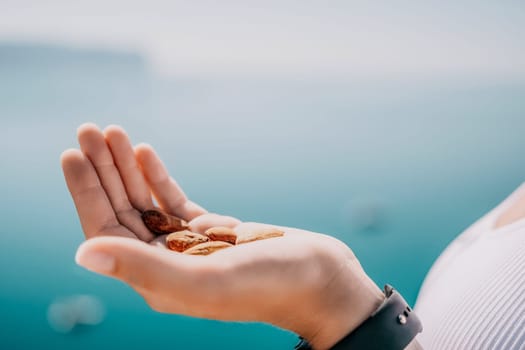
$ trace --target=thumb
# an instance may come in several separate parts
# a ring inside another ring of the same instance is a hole
[[[201,264],[195,257],[176,254],[168,250],[153,246],[138,240],[124,237],[105,236],[90,239],[82,243],[77,251],[75,259],[78,264],[91,271],[121,280],[135,288],[152,291],[169,288],[184,293],[194,282],[194,273],[200,269]]]

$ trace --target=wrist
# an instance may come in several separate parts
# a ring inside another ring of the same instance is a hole
[[[357,280],[355,278],[346,278],[331,288],[338,288],[332,291],[334,299],[331,307],[326,310],[327,312],[321,313],[316,320],[318,327],[314,333],[302,335],[307,340],[314,350],[322,350],[329,349],[348,334],[352,332],[372,314],[381,304],[385,298],[384,294],[366,274],[362,272]]]
[[[402,349],[409,350],[422,349],[415,338],[418,334],[422,332],[422,324],[420,320],[400,294],[391,286],[387,284],[384,287],[385,299],[377,309],[363,322],[329,348],[334,350],[355,349],[386,350],[384,349],[398,350]],[[295,349],[308,350],[312,350],[312,346],[303,340]]]

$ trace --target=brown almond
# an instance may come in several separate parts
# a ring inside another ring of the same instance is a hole
[[[197,255],[208,255],[214,252],[225,248],[232,247],[233,245],[229,243],[221,241],[207,241],[209,242],[202,243],[194,246],[188,249],[183,252],[184,254]]]
[[[242,244],[255,241],[260,240],[283,236],[284,232],[275,228],[269,227],[262,227],[260,228],[256,228],[249,231],[246,231],[239,235],[237,238],[236,244]]]
[[[189,228],[188,224],[182,219],[172,215],[166,213],[159,209],[151,209],[143,212],[141,216],[144,223],[149,230],[155,234],[160,235],[184,230]]]
[[[205,235],[209,237],[211,241],[222,241],[227,242],[233,244],[235,244],[237,239],[237,235],[233,229],[226,227],[218,226],[216,227],[212,227],[205,231]]]
[[[192,232],[188,230],[173,232],[166,237],[166,244],[169,249],[179,252],[182,252],[192,247],[205,242],[209,241],[209,237],[196,233]]]

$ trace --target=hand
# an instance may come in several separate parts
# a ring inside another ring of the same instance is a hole
[[[136,290],[155,311],[222,320],[266,322],[293,331],[306,338],[315,349],[329,348],[367,318],[383,300],[382,293],[366,274],[350,249],[340,241],[330,236],[287,227],[280,227],[285,233],[283,237],[254,242],[222,250],[208,256],[190,256],[163,249],[162,238],[156,240],[142,223],[140,212],[153,206],[152,195],[164,210],[188,221],[192,231],[201,232],[212,226],[228,226],[240,231],[263,224],[243,223],[232,217],[208,213],[202,208],[189,200],[174,180],[170,177],[161,161],[150,146],[140,145],[133,149],[125,132],[120,127],[110,126],[103,133],[91,123],[79,127],[78,136],[81,150],[68,150],[62,154],[62,165],[66,181],[76,206],[82,227],[88,240],[79,247],[76,258],[79,264],[93,271],[122,280]]]

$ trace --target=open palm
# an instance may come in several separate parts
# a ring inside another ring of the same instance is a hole
[[[141,294],[150,306],[158,311],[224,320],[267,322],[299,333],[321,348],[328,346],[367,317],[382,300],[382,294],[364,272],[350,249],[343,243],[329,236],[292,228],[282,228],[285,236],[232,247],[207,256],[189,256],[156,247],[162,245],[163,237],[156,238],[144,225],[140,216],[141,212],[154,206],[153,198],[167,212],[187,220],[192,231],[201,233],[211,226],[229,226],[239,233],[264,224],[243,223],[232,217],[209,213],[188,199],[151,147],[147,145],[139,145],[133,148],[124,130],[111,125],[102,132],[93,124],[85,124],[78,129],[80,150],[66,150],[62,156],[62,165],[67,184],[75,203],[84,233],[89,240],[82,245],[77,253],[77,261],[91,270],[123,280]]]

